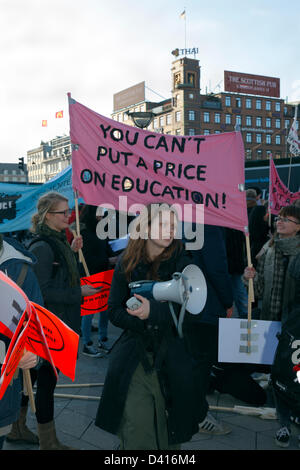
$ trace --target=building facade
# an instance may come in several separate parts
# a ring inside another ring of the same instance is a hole
[[[16,164],[12,163],[0,163],[0,182],[3,183],[20,183],[25,184],[27,180],[26,175],[26,165],[24,165],[24,170],[20,169],[17,163]]]
[[[157,132],[175,135],[203,135],[233,131],[237,129],[241,131],[244,143],[246,161],[268,159],[272,153],[273,158],[286,158],[290,156],[286,140],[294,115],[296,103],[291,104],[285,103],[283,99],[250,94],[225,92],[201,94],[200,83],[200,68],[198,60],[185,57],[173,61],[171,69],[172,89],[172,98],[156,103],[146,101],[135,103],[122,109],[115,109],[112,115],[112,119],[132,125],[127,112],[138,111],[152,111],[155,115],[148,129]]]
[[[27,151],[27,158],[28,180],[32,183],[44,183],[66,168],[71,162],[71,144],[69,136],[59,136],[48,142],[41,142],[40,146],[34,149]]]

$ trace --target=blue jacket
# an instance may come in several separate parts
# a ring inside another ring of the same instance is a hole
[[[43,305],[43,300],[40,288],[36,277],[31,266],[36,262],[34,255],[30,253],[17,241],[13,239],[4,237],[3,240],[3,247],[0,253],[0,270],[3,272],[15,282],[17,281],[19,274],[24,263],[28,264],[29,267],[23,284],[21,287],[30,300],[40,305]],[[21,402],[21,390],[22,386],[20,374],[18,378],[12,381],[8,387],[4,396],[0,401],[0,428],[6,426],[15,422],[18,418]],[[5,354],[10,341],[8,337],[0,334],[0,344],[5,346]],[[2,366],[3,358],[0,354],[0,367]],[[4,348],[0,348],[2,352]]]
[[[218,325],[218,317],[226,317],[226,310],[233,306],[233,296],[231,280],[228,271],[226,248],[224,232],[223,228],[209,225],[204,225],[204,242],[203,247],[199,250],[190,250],[193,257],[193,261],[202,271],[207,283],[207,299],[206,304],[202,312],[198,315],[186,314],[186,320],[190,322],[203,322]]]

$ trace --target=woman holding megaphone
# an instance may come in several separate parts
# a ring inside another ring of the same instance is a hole
[[[120,439],[120,448],[124,450],[162,450],[179,449],[180,443],[189,441],[198,428],[194,415],[194,395],[192,362],[185,349],[185,339],[179,337],[169,307],[169,302],[146,298],[138,294],[132,299],[130,292],[129,283],[144,280],[168,281],[175,272],[181,272],[192,260],[190,254],[184,250],[180,240],[176,239],[177,215],[173,208],[165,204],[153,204],[146,207],[135,220],[130,228],[129,242],[115,269],[108,302],[109,319],[114,325],[123,329],[123,333],[115,345],[110,356],[110,362],[95,422],[97,426],[113,434],[117,434]],[[178,315],[181,306],[173,304],[174,312]],[[128,304],[130,308],[125,305],[129,298],[133,302]]]

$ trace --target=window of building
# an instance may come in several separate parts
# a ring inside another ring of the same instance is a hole
[[[252,117],[250,116],[246,116],[246,126],[251,126],[252,124]]]
[[[194,94],[193,93],[189,93],[188,97],[190,98],[188,99],[194,99]]]
[[[282,128],[281,127],[281,120],[280,119],[276,119],[275,122],[275,127],[278,129]]]
[[[191,110],[189,110],[188,113],[188,119],[194,121],[195,119],[195,111]]]
[[[159,124],[161,128],[164,124],[164,116],[160,116],[159,119]]]
[[[289,119],[286,119],[285,122],[285,127],[287,130],[290,126],[290,123]]]
[[[257,159],[262,159],[262,150],[260,149],[258,149],[256,153],[257,157]]]
[[[256,109],[258,110],[262,109],[262,101],[260,99],[256,99]]]
[[[172,124],[172,116],[171,114],[167,114],[166,119],[166,124],[168,125]]]
[[[280,102],[276,102],[275,105],[275,111],[280,112],[281,106],[280,107]]]
[[[203,116],[203,120],[205,123],[209,123],[210,121],[210,113],[208,112],[204,112]]]
[[[261,143],[262,141],[262,135],[259,133],[257,133],[256,136],[256,143]]]
[[[189,129],[188,131],[188,135],[195,135],[195,129]]]
[[[193,86],[195,85],[195,74],[191,72],[188,72],[187,75],[187,83]]]
[[[225,117],[225,123],[227,124],[231,124],[231,115],[230,114],[226,114]]]
[[[221,117],[220,113],[215,113],[214,122],[216,123],[220,123],[221,121]]]
[[[252,100],[249,98],[247,98],[246,101],[246,107],[247,109],[251,109],[252,105]]]
[[[280,145],[281,143],[281,136],[280,135],[276,135],[275,138],[275,143],[276,145]]]
[[[265,104],[265,108],[267,111],[271,111],[271,101],[267,100]]]
[[[230,96],[226,96],[225,99],[225,106],[231,106],[231,97]]]
[[[236,115],[236,125],[241,125],[242,123],[241,115]]]
[[[219,130],[215,130],[215,134],[220,134],[222,132]]]
[[[271,128],[271,118],[267,117],[266,120],[266,126],[267,128]]]
[[[252,157],[252,153],[251,149],[246,149],[246,159],[251,159]]]
[[[251,143],[252,141],[252,134],[251,133],[247,133],[246,136],[246,141],[247,143]]]
[[[236,107],[241,107],[241,99],[242,98],[238,97],[236,99]]]
[[[158,127],[158,120],[156,117],[153,121],[153,129],[159,128]]]
[[[271,150],[268,150],[266,151],[267,159],[271,159],[270,158],[272,154]]]
[[[203,133],[203,135],[209,135],[210,133],[211,132],[207,129],[205,129]]]
[[[256,125],[257,127],[261,127],[262,125],[262,118],[258,116],[257,118],[256,116]]]
[[[180,129],[176,129],[175,132],[176,135],[181,135],[181,129],[179,128]]]
[[[271,144],[271,135],[270,134],[266,134],[266,144]]]
[[[177,111],[175,114],[175,121],[177,122],[181,121],[181,111]]]

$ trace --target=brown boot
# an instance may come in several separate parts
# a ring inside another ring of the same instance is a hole
[[[31,432],[26,425],[26,418],[27,414],[28,406],[21,406],[19,419],[13,423],[11,431],[6,437],[7,441],[12,442],[25,442],[31,444],[38,444],[39,442],[38,436]]]
[[[40,450],[75,450],[74,448],[61,444],[58,440],[56,434],[55,425],[54,421],[42,424],[38,423],[38,430],[40,446]]]

